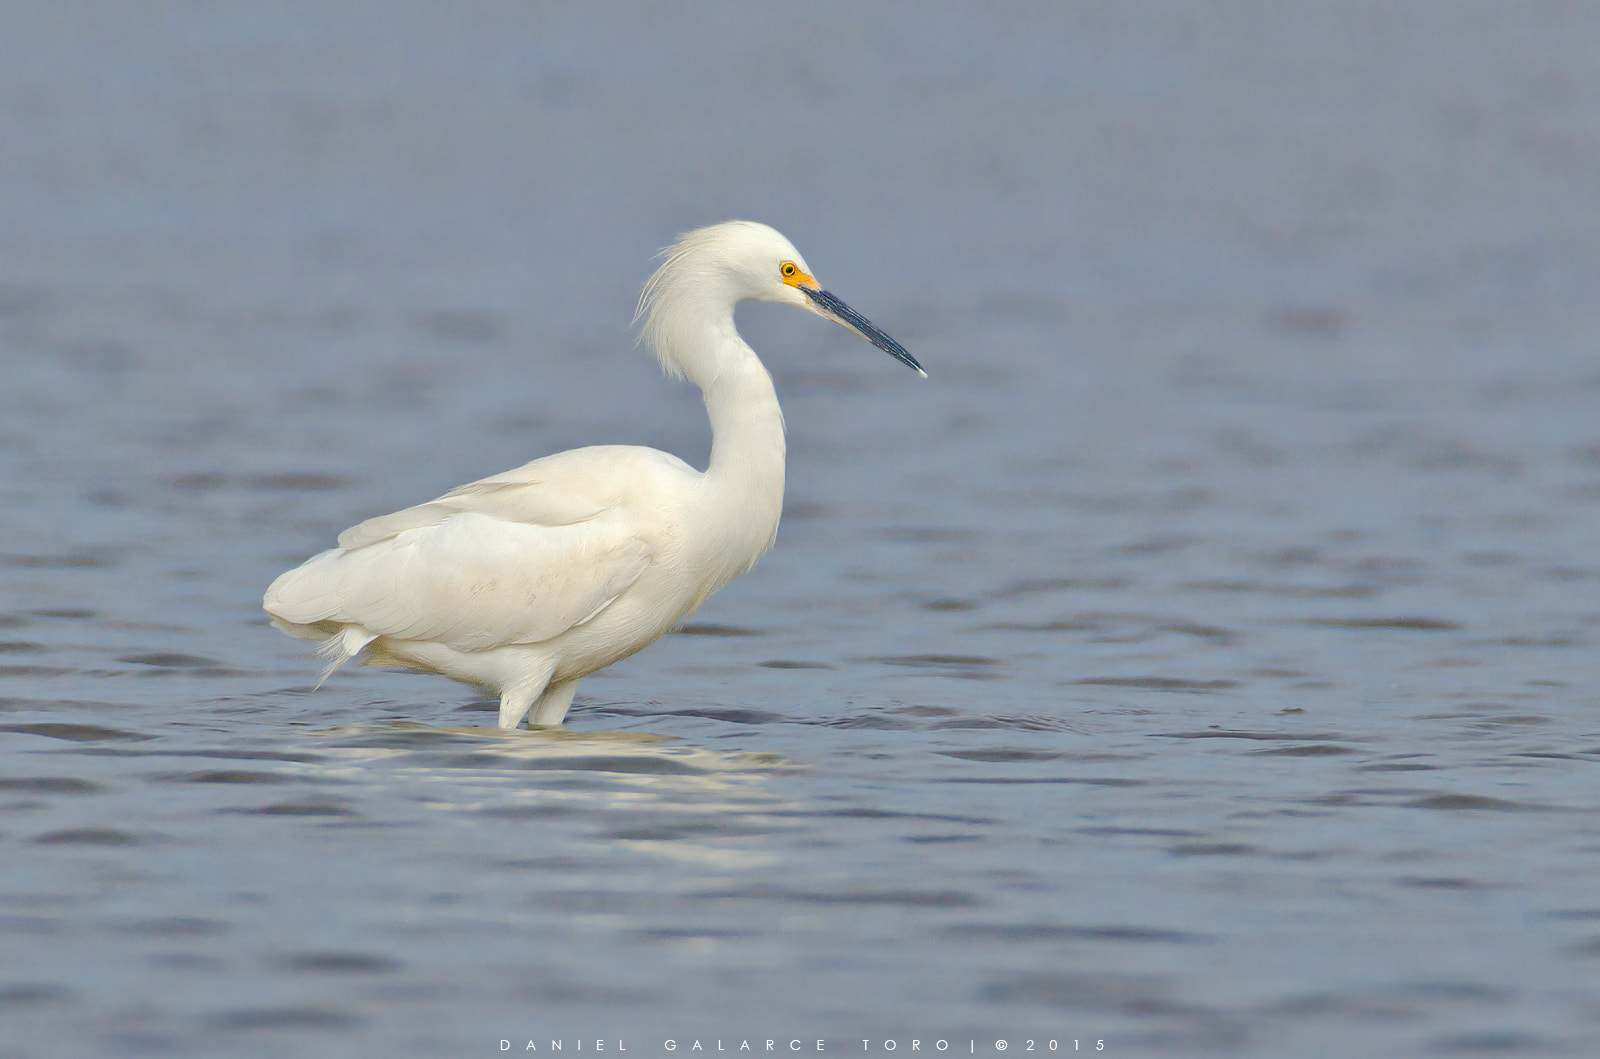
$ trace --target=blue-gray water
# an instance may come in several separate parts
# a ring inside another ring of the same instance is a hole
[[[831,1054],[944,1038],[978,1054],[1104,1040],[1109,1056],[1592,1055],[1600,1045],[1600,356],[1600,7],[1564,3],[844,4],[801,5],[6,4],[0,64],[0,1056],[497,1056],[501,1039],[662,1055],[664,1040],[824,1039]],[[683,229],[736,216],[768,221],[792,237],[824,280],[929,366],[927,382],[812,316],[757,306],[740,323],[774,371],[790,424],[790,495],[777,549],[674,636],[582,685],[565,735],[494,733],[492,706],[446,680],[350,668],[313,692],[319,659],[266,625],[258,603],[266,582],[356,522],[566,446],[634,441],[702,460],[708,439],[697,396],[632,348],[627,322],[652,253]]]

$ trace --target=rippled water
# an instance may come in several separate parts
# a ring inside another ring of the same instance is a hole
[[[0,1055],[497,1055],[500,1040],[664,1054],[664,1041],[813,1038],[853,1055],[944,1038],[988,1056],[1053,1039],[1120,1055],[1592,1054],[1600,1044],[1600,697],[1596,694],[1600,496],[1600,84],[1592,77],[1600,16],[1582,5],[1411,4],[946,6],[609,8],[323,7],[18,8],[0,46]],[[708,439],[696,397],[630,349],[625,327],[651,252],[683,228],[742,214],[784,229],[835,288],[929,366],[928,383],[804,315],[750,308],[740,324],[773,368],[791,427],[790,495],[777,549],[677,635],[582,685],[566,732],[495,732],[493,706],[440,679],[351,669],[313,691],[319,660],[265,625],[262,587],[352,523],[559,448],[600,441],[648,443],[702,460]]]

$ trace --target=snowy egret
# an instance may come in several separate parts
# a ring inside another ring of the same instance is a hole
[[[734,306],[749,299],[802,307],[846,327],[926,377],[919,363],[902,346],[819,285],[798,251],[777,231],[760,223],[733,221],[688,232],[671,248],[641,294],[636,318],[666,373],[693,381],[702,391],[714,434],[708,468],[702,474],[672,455],[640,446],[594,446],[559,453],[458,488],[433,501],[363,522],[339,535],[338,545],[275,579],[263,600],[275,626],[295,637],[320,641],[330,661],[322,679],[360,653],[364,662],[440,674],[498,694],[500,728],[561,724],[579,679],[641,650],[689,617],[709,595],[752,567],[776,540],[785,478],[785,428],[771,376],[734,328]]]

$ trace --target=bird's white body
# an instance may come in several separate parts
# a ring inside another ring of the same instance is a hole
[[[340,534],[339,545],[275,579],[263,601],[276,626],[294,636],[322,641],[334,668],[365,650],[364,662],[434,672],[490,690],[500,697],[500,727],[561,724],[579,679],[640,650],[688,618],[709,595],[749,569],[774,541],[781,513],[785,471],[784,426],[771,377],[733,327],[736,302],[753,298],[799,305],[861,330],[832,311],[838,300],[817,289],[797,251],[775,230],[744,221],[691,232],[672,249],[640,299],[646,337],[669,372],[687,376],[703,389],[714,436],[709,466],[701,473],[670,454],[638,446],[597,446],[562,452],[453,490],[434,501],[364,522]],[[876,331],[862,320],[863,334],[880,346]],[[891,339],[896,356],[917,366]]]

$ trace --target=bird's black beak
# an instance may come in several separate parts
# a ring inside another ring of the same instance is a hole
[[[918,361],[895,340],[830,292],[802,285],[798,288],[806,295],[813,311],[855,332],[874,346],[915,370],[926,379],[927,374]]]

